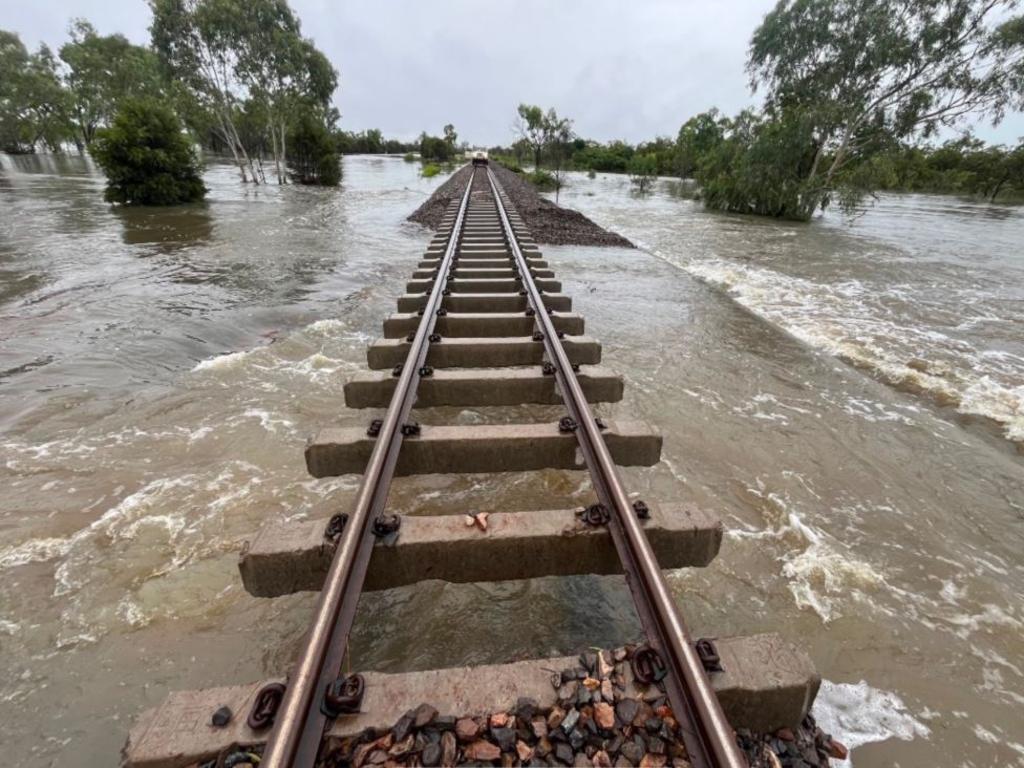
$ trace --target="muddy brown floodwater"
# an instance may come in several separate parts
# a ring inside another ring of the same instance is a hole
[[[1024,217],[1020,209],[971,205],[948,198],[888,197],[849,227],[836,216],[798,226],[705,213],[666,181],[637,198],[624,177],[578,177],[561,199],[642,248],[545,247],[545,252],[627,386],[625,401],[598,411],[649,419],[665,430],[664,460],[654,468],[624,470],[627,487],[645,498],[691,498],[720,512],[729,530],[719,559],[706,570],[671,573],[670,582],[697,635],[776,631],[808,648],[826,679],[815,711],[824,727],[851,746],[854,766],[1024,765],[1024,566],[1024,459],[1020,452],[1024,368]],[[114,765],[133,715],[175,689],[255,680],[284,670],[311,615],[313,595],[261,601],[243,593],[235,567],[242,542],[267,519],[299,519],[351,501],[358,479],[310,480],[301,459],[304,439],[324,424],[361,425],[370,415],[343,409],[342,384],[357,369],[429,235],[404,219],[440,184],[398,158],[348,157],[341,190],[244,188],[225,165],[210,166],[208,205],[162,211],[113,211],[101,201],[102,178],[81,159],[0,157],[0,721],[0,739],[10,765]],[[473,585],[423,584],[382,594],[360,608],[354,640],[355,665],[392,671],[505,660],[621,644],[639,633],[627,593],[619,578],[581,578]],[[588,497],[582,473],[401,478],[393,494],[394,507],[407,513],[570,504]],[[419,417],[430,424],[552,417],[557,409],[430,409]]]

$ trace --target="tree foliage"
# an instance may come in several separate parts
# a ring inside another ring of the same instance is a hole
[[[303,113],[294,121],[288,136],[288,142],[292,149],[289,158],[289,167],[293,179],[299,183],[329,186],[337,186],[341,179],[340,159],[333,139],[323,120],[308,111]]]
[[[54,151],[59,151],[61,143],[68,137],[68,99],[59,76],[57,61],[48,47],[43,45],[34,53],[30,54],[16,33],[0,30],[0,149],[12,153],[33,152],[40,143]]]
[[[128,98],[160,97],[164,89],[156,55],[147,48],[131,44],[122,34],[100,36],[88,21],[77,19],[72,21],[70,29],[70,41],[60,47],[59,56],[67,68],[65,81],[69,96],[70,114],[76,144],[81,148],[92,143],[98,128],[109,125],[120,104]]]
[[[236,124],[241,111],[262,115],[279,182],[286,180],[287,132],[290,118],[302,107],[335,117],[328,105],[337,84],[337,72],[308,39],[302,37],[299,22],[285,0],[149,0],[154,19],[150,29],[154,47],[167,71],[186,88],[195,106],[212,117],[211,126],[235,158],[243,180],[264,181]]]
[[[201,200],[207,192],[201,178],[201,163],[179,120],[172,110],[156,101],[139,99],[125,101],[109,128],[99,130],[90,151],[107,176],[105,199],[109,202],[131,205],[172,205]]]
[[[765,118],[757,133],[757,151],[780,142],[789,151],[776,162],[797,163],[786,168],[769,169],[756,157],[743,161],[740,171],[759,166],[767,178],[787,177],[799,170],[795,207],[786,193],[782,207],[770,199],[780,197],[777,190],[750,188],[756,194],[747,207],[805,220],[837,194],[845,204],[853,204],[865,192],[846,171],[869,158],[887,144],[913,137],[928,138],[944,127],[958,127],[969,114],[999,120],[1008,106],[1020,105],[1024,68],[1024,24],[1007,16],[1019,7],[1019,0],[780,0],[753,34],[748,65],[752,86],[765,89]],[[806,140],[806,152],[796,150],[789,142]],[[810,154],[810,164],[804,164],[805,153]]]
[[[453,142],[451,142],[444,138],[429,135],[425,132],[422,132],[419,139],[418,150],[423,160],[435,160],[445,162],[450,161],[455,155],[456,150]]]
[[[713,108],[707,112],[701,113],[687,120],[681,127],[676,140],[677,157],[676,162],[676,170],[681,178],[692,178],[697,170],[699,161],[722,141],[725,128],[728,124],[718,110]]]
[[[556,173],[561,170],[566,154],[566,146],[572,138],[572,121],[567,118],[560,118],[552,107],[544,112],[541,107],[534,105],[520,104],[517,109],[517,118],[515,129],[523,142],[532,150],[535,172],[541,169],[542,156],[546,153],[555,165]]]
[[[636,186],[641,193],[646,192],[651,188],[658,175],[658,158],[655,152],[645,152],[634,155],[629,164],[629,171],[631,183]]]

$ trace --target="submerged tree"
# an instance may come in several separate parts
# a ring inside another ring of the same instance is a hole
[[[775,162],[799,162],[799,183],[794,208],[788,201],[783,212],[765,200],[750,199],[753,207],[804,220],[838,191],[850,205],[866,190],[842,189],[846,168],[868,157],[886,143],[913,136],[929,137],[942,127],[955,127],[969,114],[984,115],[998,122],[1007,106],[1021,103],[1024,80],[1024,20],[1007,16],[1019,7],[1019,0],[780,0],[753,35],[748,66],[753,86],[765,88],[767,121],[759,128],[757,148],[764,150],[781,143],[788,153]],[[782,175],[765,156],[765,179]],[[749,190],[752,195],[772,196],[776,192],[758,185]],[[804,141],[804,152],[789,145],[795,141]]]
[[[635,155],[629,163],[630,182],[636,186],[641,193],[647,192],[652,186],[657,177],[658,169],[658,159],[656,154],[649,152]]]
[[[287,138],[292,149],[289,162],[292,178],[299,183],[329,186],[337,186],[341,179],[340,159],[332,135],[322,120],[310,110],[304,110],[294,122]]]
[[[212,115],[212,127],[239,167],[243,180],[263,181],[237,125],[240,113],[263,115],[279,183],[285,181],[288,122],[300,103],[313,103],[325,112],[337,83],[337,74],[323,55],[300,33],[299,22],[285,0],[149,0],[153,12],[152,43],[165,66],[189,93],[193,105]]]
[[[310,106],[325,113],[329,108],[330,99],[337,86],[337,74],[325,56],[315,48],[312,42],[302,37],[299,20],[285,0],[235,0],[215,4],[220,12],[230,12],[218,22],[233,39],[239,58],[237,71],[248,90],[250,97],[262,107],[267,117],[267,126],[278,182],[285,183],[287,164],[287,134],[290,121],[301,107]],[[303,113],[303,120],[309,117],[308,111]]]
[[[149,0],[153,21],[150,29],[153,46],[169,75],[188,92],[194,107],[206,112],[213,118],[211,126],[238,166],[243,182],[259,180],[248,152],[240,137],[236,124],[236,111],[245,97],[243,86],[237,72],[239,57],[229,35],[224,34],[217,0]]]
[[[697,170],[700,160],[722,141],[725,124],[729,122],[714,108],[706,112],[696,115],[683,124],[678,134],[676,142],[676,170],[681,178],[692,178]]]
[[[152,100],[133,99],[125,101],[109,128],[98,130],[90,152],[108,177],[105,199],[109,202],[131,205],[172,205],[201,200],[207,192],[201,178],[201,165],[193,146],[174,112],[164,105]]]

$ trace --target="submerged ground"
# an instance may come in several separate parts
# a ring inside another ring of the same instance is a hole
[[[639,199],[625,177],[578,178],[560,196],[602,225],[621,232],[642,249],[546,247],[544,251],[627,385],[625,402],[599,411],[650,419],[666,432],[663,463],[624,472],[628,486],[647,498],[693,498],[720,512],[730,529],[720,557],[707,571],[672,574],[671,581],[696,634],[778,631],[809,649],[826,678],[817,712],[824,725],[851,746],[856,766],[1024,765],[1024,652],[1021,648],[1024,532],[1024,462],[1018,449],[1024,364],[1024,211],[921,196],[888,197],[849,228],[836,217],[802,226],[706,213],[666,182]],[[357,478],[313,482],[302,465],[303,440],[324,423],[363,424],[370,416],[342,408],[342,383],[366,361],[363,355],[429,236],[405,218],[442,182],[395,158],[349,157],[341,191],[241,187],[228,167],[210,167],[208,206],[160,211],[113,211],[101,201],[102,180],[80,159],[0,157],[0,608],[0,738],[13,765],[113,765],[133,715],[174,688],[240,682],[283,671],[310,615],[312,595],[258,601],[241,590],[235,564],[242,541],[265,520],[315,514],[352,498]],[[617,579],[584,578],[489,585],[426,584],[385,594],[361,610],[354,647],[356,664],[391,670],[505,660],[621,643],[637,634],[626,590]],[[392,499],[401,511],[544,506],[586,498],[583,475],[549,472],[484,480],[473,476],[400,479]],[[421,421],[459,423],[538,416],[538,409],[429,410]]]

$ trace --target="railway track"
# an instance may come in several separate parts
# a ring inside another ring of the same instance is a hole
[[[483,537],[487,521],[470,518],[472,533],[439,522],[434,549],[422,546],[424,518],[402,517],[387,511],[389,491],[395,475],[437,472],[483,472],[559,468],[586,469],[594,489],[593,503],[572,516],[578,539],[573,572],[623,572],[644,633],[644,642],[628,651],[630,690],[653,689],[670,712],[668,717],[692,767],[734,768],[747,765],[719,699],[724,687],[713,683],[726,655],[712,640],[693,640],[668,588],[648,532],[661,531],[668,511],[630,499],[615,463],[654,464],[659,459],[660,436],[595,417],[590,402],[621,398],[622,379],[596,366],[601,348],[582,334],[582,325],[491,168],[476,166],[461,198],[453,203],[399,303],[399,313],[384,321],[385,337],[367,352],[371,370],[345,386],[349,407],[387,407],[363,434],[327,429],[306,447],[307,466],[314,477],[364,471],[354,505],[305,536],[305,551],[278,528],[257,538],[242,557],[242,577],[252,594],[272,595],[297,589],[321,588],[308,634],[289,678],[236,693],[221,692],[189,704],[180,700],[144,717],[129,739],[126,762],[135,766],[179,764],[166,753],[191,754],[175,742],[198,741],[192,756],[208,754],[241,705],[219,707],[210,721],[210,701],[243,700],[249,717],[232,732],[233,741],[265,742],[260,766],[308,768],[324,764],[324,746],[339,723],[376,706],[365,697],[369,688],[388,688],[370,675],[342,673],[358,601],[368,581],[374,590],[431,577],[470,581],[555,574],[547,548],[570,546],[550,536],[533,544],[510,523]],[[435,405],[514,405],[525,403],[562,404],[566,413],[557,424],[475,427],[480,434],[469,437],[466,428],[420,426],[413,418],[414,408]],[[722,533],[717,521],[688,518],[686,532],[663,535],[670,566],[705,564],[715,553]],[[805,714],[817,687],[816,674],[784,660],[778,645],[763,663],[780,667],[793,685],[807,689],[798,708]],[[679,553],[702,535],[710,550],[705,556]],[[737,689],[756,688],[751,671],[734,672]],[[450,554],[472,545],[483,554],[484,563]],[[591,670],[615,660],[609,655],[592,661]],[[461,763],[475,762],[469,750],[456,752]],[[511,545],[515,562],[501,559]],[[619,664],[618,687],[627,687]],[[178,720],[170,732],[164,719]],[[522,671],[524,681],[537,670]]]

